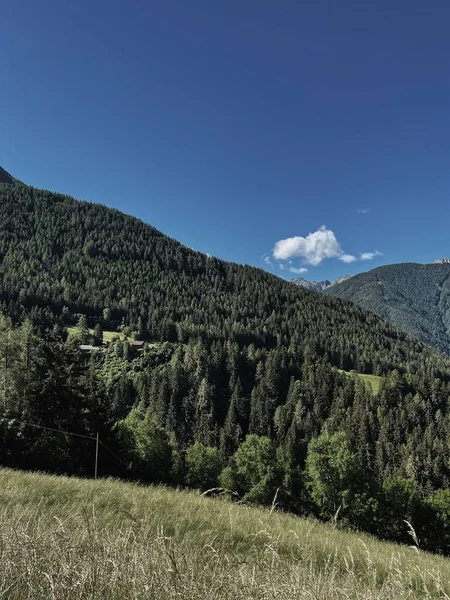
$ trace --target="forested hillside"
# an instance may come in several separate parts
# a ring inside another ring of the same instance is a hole
[[[450,354],[450,263],[422,264],[406,263],[385,266],[357,275],[338,284],[327,290],[327,294],[354,302],[359,305],[376,313],[435,349],[448,355]]]
[[[411,539],[404,518],[415,525],[424,547],[450,552],[450,501],[446,489],[450,485],[449,434],[450,362],[370,312],[345,301],[304,290],[256,268],[227,263],[190,250],[138,220],[102,206],[82,202],[15,183],[0,185],[1,316],[0,321],[0,436],[2,465],[92,475],[94,439],[98,431],[101,441],[99,473],[206,490],[220,485],[248,502],[271,504],[298,514],[314,514],[325,519],[339,517],[340,522],[401,542]],[[90,338],[89,325],[99,345],[105,330],[120,329],[121,338],[93,353],[80,351],[80,342]],[[376,387],[367,384],[357,373],[378,376]],[[148,341],[142,350],[131,344],[131,335]],[[66,331],[78,324],[78,338]]]
[[[126,326],[143,338],[182,343],[195,339],[232,341],[241,346],[253,343],[258,347],[271,348],[279,346],[311,346],[321,355],[327,355],[331,363],[346,370],[380,373],[396,367],[405,370],[423,369],[425,365],[438,366],[439,360],[421,346],[372,315],[347,303],[308,292],[256,268],[228,263],[188,249],[139,220],[103,206],[74,200],[69,197],[17,184],[0,186],[0,267],[1,271],[0,308],[16,322],[29,317],[37,324],[50,326],[54,324],[73,325],[83,313],[92,326],[99,320],[111,328]]]

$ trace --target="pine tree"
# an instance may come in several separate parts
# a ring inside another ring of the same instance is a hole
[[[91,338],[86,315],[81,315],[77,323],[77,327],[79,339],[81,344],[90,344]]]
[[[102,327],[100,323],[97,323],[95,326],[93,336],[93,344],[97,346],[99,346],[103,345],[103,331]]]

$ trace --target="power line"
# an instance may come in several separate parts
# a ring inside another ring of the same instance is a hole
[[[4,417],[0,417],[0,420],[7,421],[14,421],[21,424],[41,429],[59,433],[63,433],[69,435],[75,436],[95,441],[97,439],[94,437],[67,431],[41,426],[36,424],[30,423],[13,418],[14,419]]]
[[[129,470],[136,475],[138,474],[126,463],[118,456],[108,447],[100,440],[99,439],[99,444],[101,445],[111,454]]]
[[[14,418],[0,417],[0,421],[11,421],[32,427],[52,432],[65,434],[91,440],[96,442],[95,461],[94,478],[97,479],[98,467],[99,445],[103,446],[104,448],[131,472],[136,475],[137,474],[132,468],[99,439],[99,435],[97,431],[96,437],[86,435],[48,427],[27,422]]]

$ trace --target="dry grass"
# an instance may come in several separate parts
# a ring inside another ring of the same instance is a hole
[[[330,526],[273,512],[229,504],[225,501],[201,498],[193,493],[171,491],[163,488],[148,488],[111,481],[87,481],[0,470],[0,597],[10,600],[119,599],[205,599],[218,600],[241,599],[280,600],[389,599],[450,598],[450,561],[409,548],[379,542],[368,537],[340,531]]]

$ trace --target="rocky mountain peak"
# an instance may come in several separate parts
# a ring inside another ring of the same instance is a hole
[[[322,291],[352,277],[351,275],[345,275],[340,277],[333,281],[328,280],[316,281],[310,281],[303,278],[297,278],[290,281],[294,284],[314,291]]]

